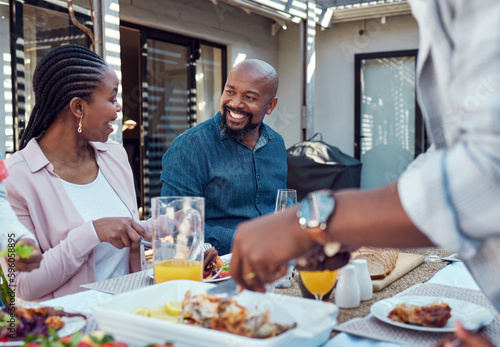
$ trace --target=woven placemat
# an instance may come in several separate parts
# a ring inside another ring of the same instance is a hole
[[[425,262],[420,265],[394,282],[379,292],[375,292],[372,299],[368,301],[363,301],[359,307],[351,309],[339,309],[338,322],[339,324],[354,318],[364,317],[369,314],[371,305],[375,302],[393,296],[414,285],[428,281],[434,274],[445,266],[449,264],[448,260],[441,262]],[[276,288],[274,293],[295,296],[302,296],[297,280],[297,276],[295,275],[290,288],[282,289]],[[413,254],[419,254],[426,255],[431,252],[431,248],[419,248],[415,249],[401,249],[401,252]],[[445,257],[455,253],[439,248],[434,248],[435,252],[441,257]],[[329,302],[335,303],[335,288],[329,298]],[[333,335],[337,334],[334,331]]]
[[[148,286],[154,284],[154,279],[150,277],[147,269],[142,271],[133,273],[119,277],[107,280],[80,285],[80,287],[96,290],[112,294],[117,294],[136,289]]]
[[[437,343],[451,333],[442,333],[419,331],[403,328],[387,324],[379,320],[372,315],[362,318],[353,319],[345,323],[335,326],[335,330],[373,339],[403,344],[413,346],[430,346]],[[428,283],[417,285],[404,292],[396,296],[426,296],[443,297],[470,302],[481,306],[485,308],[493,314],[494,318],[493,322],[481,329],[481,333],[492,341],[495,345],[499,345],[500,341],[500,316],[481,291],[445,285]]]

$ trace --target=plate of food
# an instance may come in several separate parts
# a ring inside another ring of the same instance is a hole
[[[397,296],[390,298],[378,301],[371,306],[371,313],[378,319],[388,324],[408,329],[431,332],[454,332],[454,321],[460,321],[467,330],[476,330],[491,323],[494,318],[493,314],[484,307],[465,301],[440,297],[416,296]]]
[[[328,340],[331,330],[337,321],[338,309],[334,304],[321,302],[297,297],[269,293],[265,294],[245,290],[230,298],[208,294],[208,290],[217,284],[185,280],[174,280],[116,295],[93,306],[92,311],[99,327],[119,340],[132,345],[143,346],[169,341],[180,346],[232,346],[239,345],[260,347],[283,346],[319,346]]]
[[[217,282],[226,280],[232,278],[229,274],[230,265],[232,255],[231,253],[219,257],[222,264],[220,271],[217,275],[212,278],[208,280],[205,281],[208,282]]]
[[[49,306],[39,306],[31,308],[27,308],[20,306],[16,306],[14,312],[17,323],[16,329],[14,334],[9,328],[10,324],[11,314],[4,305],[0,310],[0,346],[20,346],[24,345],[24,340],[29,334],[49,336],[49,329],[55,330],[59,337],[68,336],[82,329],[86,323],[86,316],[81,314],[68,312]],[[4,322],[9,324],[4,325]]]
[[[219,256],[217,251],[213,246],[204,251],[203,277],[203,281],[207,282],[211,282],[215,280],[219,276],[223,269],[223,262]]]

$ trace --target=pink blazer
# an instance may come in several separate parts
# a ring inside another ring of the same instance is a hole
[[[5,161],[10,175],[4,182],[8,192],[8,199],[19,219],[35,236],[43,253],[43,257],[40,268],[31,272],[16,273],[16,294],[24,300],[34,300],[41,301],[84,290],[80,285],[95,282],[95,267],[93,250],[100,242],[92,228],[91,222],[85,223],[67,195],[60,178],[53,171],[53,167],[41,150],[36,139],[32,139],[23,150],[16,152]],[[105,143],[93,142],[89,144],[94,148],[97,164],[108,181],[128,208],[135,219],[139,220],[132,172],[124,148],[115,141],[109,140]],[[130,251],[130,272],[141,271],[141,257],[143,246]],[[146,222],[140,222],[151,233]]]

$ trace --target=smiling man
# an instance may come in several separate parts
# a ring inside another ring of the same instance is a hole
[[[264,61],[251,59],[244,61],[235,66],[229,74],[221,99],[221,110],[212,118],[188,130],[176,138],[162,159],[162,196],[198,196],[205,197],[205,242],[209,242],[216,248],[221,256],[230,252],[236,225],[246,220],[267,214],[274,211],[277,188],[285,188],[287,174],[286,149],[282,137],[263,122],[264,118],[272,112],[277,103],[278,76],[274,68]]]

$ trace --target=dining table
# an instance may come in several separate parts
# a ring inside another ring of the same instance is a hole
[[[430,346],[443,338],[446,334],[405,329],[384,323],[374,317],[369,308],[377,301],[392,297],[409,296],[427,296],[444,297],[472,302],[485,308],[494,316],[493,321],[481,330],[495,345],[500,345],[500,316],[490,304],[463,263],[458,259],[448,258],[440,263],[423,263],[380,291],[375,293],[372,299],[361,303],[359,307],[351,309],[340,309],[337,318],[337,322],[332,331],[329,338],[322,346],[388,347],[403,346]],[[117,294],[155,284],[149,269],[110,280],[83,285],[87,290],[38,303],[44,305],[48,305],[82,313],[88,316],[87,324],[81,332],[88,334],[100,329],[93,317],[91,307],[111,298]],[[302,296],[295,275],[291,288],[274,289],[274,294]],[[441,256],[452,255],[448,251],[439,249]],[[331,303],[335,303],[335,291],[328,299]],[[416,249],[415,252],[423,254],[429,250]]]

